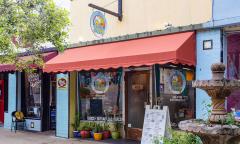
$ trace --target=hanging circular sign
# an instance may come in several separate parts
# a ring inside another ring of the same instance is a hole
[[[91,86],[92,90],[97,94],[104,94],[109,88],[109,81],[110,81],[108,76],[104,74],[101,72],[99,72],[96,76],[92,77]]]
[[[98,11],[94,11],[91,16],[90,21],[90,23],[91,29],[95,36],[100,37],[101,37],[105,34],[107,25],[107,22],[105,16],[102,12]]]
[[[180,71],[176,70],[175,70],[170,74],[169,81],[169,87],[172,93],[177,94],[181,94],[184,90],[186,86],[186,81],[185,77]]]

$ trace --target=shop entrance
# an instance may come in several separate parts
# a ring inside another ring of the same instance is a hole
[[[125,118],[126,124],[126,135],[127,139],[137,140],[141,140],[142,131],[144,119],[145,107],[146,104],[149,104],[149,94],[150,88],[149,90],[150,80],[150,75],[149,71],[132,71],[126,73],[125,81],[126,83],[126,100],[125,102],[126,106],[126,110],[125,115],[126,113],[126,120]]]
[[[4,80],[0,80],[0,123],[3,123],[4,121]]]

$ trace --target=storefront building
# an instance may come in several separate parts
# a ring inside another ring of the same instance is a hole
[[[195,117],[195,90],[191,88],[191,82],[195,77],[196,51],[195,27],[199,27],[199,24],[207,22],[211,19],[212,8],[211,1],[203,0],[198,2],[189,0],[184,2],[180,2],[165,0],[155,0],[151,2],[143,1],[127,1],[123,0],[113,1],[95,1],[88,0],[84,1],[72,1],[70,8],[70,15],[72,22],[70,30],[70,41],[73,45],[62,54],[47,62],[43,72],[50,73],[57,73],[57,106],[57,119],[59,118],[56,124],[57,130],[55,135],[65,137],[72,136],[73,129],[71,126],[77,113],[81,114],[81,121],[91,121],[95,120],[102,121],[117,121],[123,124],[122,136],[131,139],[140,139],[144,113],[145,105],[168,105],[170,109],[171,119],[173,126],[181,120]],[[109,10],[112,14],[94,8],[94,5]]]
[[[12,112],[19,111],[23,112],[26,121],[26,125],[25,130],[41,132],[39,131],[55,130],[56,124],[56,81],[55,74],[51,74],[43,73],[41,69],[37,68],[37,70],[33,73],[21,72],[17,72],[14,65],[0,65],[1,73],[1,90],[3,97],[1,97],[1,105],[5,108],[1,109],[1,121],[4,127],[11,130],[12,118]],[[51,52],[43,52],[42,57],[43,55],[44,62],[46,62],[57,55],[56,50]],[[21,59],[26,60],[30,60],[31,55],[27,56],[22,56]],[[36,68],[33,64],[32,66]],[[2,104],[4,102],[4,107]]]
[[[191,86],[191,82],[195,77],[195,32],[180,33],[130,40],[108,43],[79,47],[68,49],[62,54],[55,57],[46,63],[44,68],[44,72],[51,73],[51,72],[62,73],[57,75],[57,100],[59,96],[60,98],[66,100],[61,103],[63,107],[69,108],[69,111],[61,111],[60,115],[57,109],[57,116],[62,115],[69,115],[69,119],[63,119],[56,122],[66,127],[58,132],[62,134],[68,129],[71,136],[72,130],[71,125],[77,112],[81,114],[81,121],[99,121],[118,122],[122,124],[122,136],[129,139],[140,140],[144,117],[145,105],[168,105],[170,109],[170,113],[172,122],[175,127],[178,121],[195,117],[195,91]],[[65,84],[69,81],[68,86]]]

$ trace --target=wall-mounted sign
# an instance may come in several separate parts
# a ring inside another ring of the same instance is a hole
[[[170,102],[184,102],[188,100],[188,97],[186,96],[173,96],[170,98]]]
[[[39,74],[35,73],[32,73],[28,75],[28,81],[31,87],[39,87],[41,82]]]
[[[67,78],[63,77],[62,78],[58,78],[57,81],[57,88],[60,89],[67,89]]]
[[[100,72],[98,73],[97,74],[97,75],[92,77],[91,86],[92,90],[97,94],[104,94],[109,88],[109,82],[110,80],[108,75],[101,72]]]
[[[103,37],[104,33],[105,34],[107,26],[107,22],[105,16],[102,12],[98,11],[94,11],[91,16],[90,21],[90,23],[91,29],[95,36],[99,37]]]
[[[170,74],[168,85],[169,83],[169,87],[172,93],[175,94],[181,94],[184,90],[186,86],[186,81],[185,77],[180,71],[176,70],[174,71]]]

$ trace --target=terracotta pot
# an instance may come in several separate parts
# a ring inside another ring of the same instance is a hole
[[[118,131],[115,131],[111,132],[111,137],[114,139],[119,139],[120,137],[120,132]]]
[[[94,140],[98,141],[101,140],[102,140],[103,134],[101,133],[94,133]]]
[[[111,134],[110,135],[110,131],[106,131],[108,130],[102,132],[103,136],[103,139],[108,139],[109,138]]]
[[[85,130],[81,130],[83,131],[80,131],[81,135],[81,138],[89,138],[90,136],[90,132]]]

